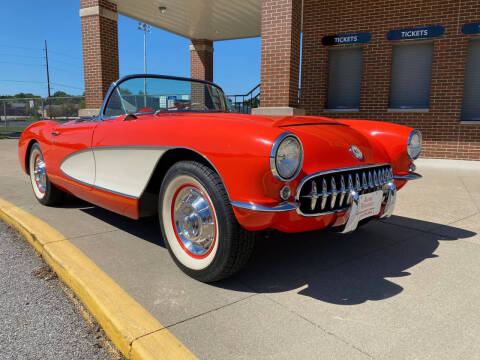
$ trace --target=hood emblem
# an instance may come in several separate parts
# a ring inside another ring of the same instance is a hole
[[[364,159],[362,151],[356,146],[355,145],[351,145],[350,150],[354,157],[361,161],[365,160]]]

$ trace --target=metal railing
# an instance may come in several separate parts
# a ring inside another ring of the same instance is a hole
[[[0,99],[0,131],[4,131],[19,132],[34,122],[46,119],[51,119],[57,121],[63,122],[78,118],[79,109],[85,108],[84,96],[70,96],[68,97],[55,97],[43,98],[39,97],[29,98],[6,98]]]
[[[230,102],[234,110],[239,113],[243,113],[250,114],[252,108],[256,108],[260,106],[260,84],[256,86],[246,94],[241,94],[225,95]]]

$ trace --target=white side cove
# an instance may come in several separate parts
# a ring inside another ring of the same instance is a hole
[[[135,198],[139,198],[147,184],[156,165],[161,156],[168,150],[168,148],[156,147],[101,147],[86,151],[82,151],[67,157],[61,165],[61,169],[65,174],[74,179],[108,191]],[[87,156],[90,156],[90,163],[88,167],[86,162]]]
[[[75,153],[65,158],[62,162],[60,166],[61,171],[70,177],[81,182],[91,185],[93,185],[95,178],[95,163],[92,150],[87,150]]]

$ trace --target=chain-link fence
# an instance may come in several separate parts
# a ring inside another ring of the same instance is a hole
[[[8,98],[0,99],[0,132],[20,132],[32,123],[38,121],[46,119],[62,122],[68,121],[78,117],[79,109],[85,108],[84,96],[71,96],[69,97],[55,97],[43,98],[39,97],[31,98]]]

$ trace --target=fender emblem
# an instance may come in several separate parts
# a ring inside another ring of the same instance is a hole
[[[362,151],[356,146],[355,145],[351,145],[350,150],[354,157],[361,161],[365,160],[364,159]]]

